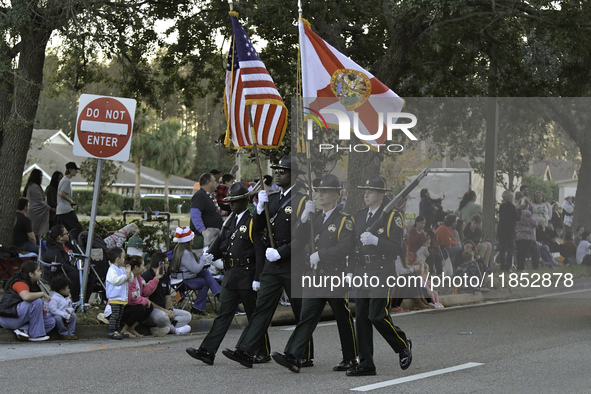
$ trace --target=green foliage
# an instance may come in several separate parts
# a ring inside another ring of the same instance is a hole
[[[521,183],[523,185],[527,185],[529,190],[529,197],[533,202],[533,198],[536,192],[541,191],[545,197],[545,200],[550,203],[553,201],[558,201],[559,195],[559,189],[558,185],[554,182],[549,180],[544,180],[542,176],[538,175],[527,174],[523,176]]]
[[[104,196],[101,196],[99,204],[97,206],[97,215],[102,216],[120,215],[123,209],[131,210],[133,206],[133,198],[125,197],[115,193],[105,192]],[[78,204],[77,209],[79,213],[90,215],[92,206],[93,190],[73,190],[73,198]]]
[[[118,194],[108,192],[105,198],[106,203],[99,204],[97,208],[97,215],[102,216],[119,216],[126,210],[133,211],[133,197],[125,197]],[[93,192],[90,190],[73,190],[74,200],[78,202],[78,212],[89,215],[91,212]],[[158,211],[165,212],[165,205],[164,198],[142,198],[140,211],[145,211],[149,209],[154,212]],[[177,214],[177,205],[181,205],[181,213],[185,214],[190,212],[191,198],[182,198],[180,199],[171,199],[170,202],[172,213]]]
[[[100,184],[101,187],[99,193],[99,204],[106,201],[107,193],[106,189],[114,184],[121,169],[121,167],[111,160],[103,160],[103,164],[101,173]],[[98,159],[88,158],[81,163],[80,168],[80,174],[88,183],[91,188],[93,188],[95,182],[98,163]]]

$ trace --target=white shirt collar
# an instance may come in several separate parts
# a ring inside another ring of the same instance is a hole
[[[335,208],[334,206],[330,211],[326,212],[324,212],[325,216],[324,219],[324,223],[327,220],[336,208],[337,207],[335,204]]]

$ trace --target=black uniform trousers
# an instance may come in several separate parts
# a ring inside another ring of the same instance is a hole
[[[243,332],[236,346],[237,349],[245,350],[251,355],[255,354],[258,344],[272,321],[273,316],[284,288],[290,298],[291,307],[297,324],[300,318],[302,307],[302,299],[298,298],[291,298],[291,272],[272,274],[263,272],[260,276],[260,288],[255,311],[247,326]],[[313,344],[310,339],[308,349],[305,353],[306,359],[313,359]]]
[[[348,300],[344,298],[304,298],[302,301],[302,313],[299,321],[285,348],[285,353],[294,355],[301,358],[306,359],[310,358],[306,353],[314,331],[320,319],[327,301],[333,312],[337,324],[341,345],[343,360],[349,360],[357,358],[357,352],[353,319],[348,304]]]
[[[371,298],[370,289],[366,290],[361,290],[357,289],[355,301],[357,344],[359,351],[360,365],[371,369],[375,369],[375,365],[373,361],[373,326],[378,331],[396,353],[399,353],[407,347],[407,339],[405,333],[398,327],[393,324],[389,311],[389,307],[390,291],[385,297]]]
[[[257,299],[257,293],[252,290],[234,290],[222,287],[219,301],[221,305],[219,312],[209,332],[202,342],[200,348],[212,354],[216,353],[220,346],[222,341],[231,325],[233,319],[238,305],[242,303],[248,319],[250,321],[255,311]],[[254,353],[256,355],[268,356],[270,352],[270,344],[266,331],[261,338]]]

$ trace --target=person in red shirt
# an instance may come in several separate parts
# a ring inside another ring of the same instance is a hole
[[[0,326],[14,331],[19,340],[27,341],[44,341],[50,338],[45,334],[55,327],[55,319],[49,314],[44,311],[44,301],[50,302],[50,296],[41,290],[38,284],[42,275],[42,269],[40,264],[34,261],[28,261],[22,264],[21,270],[14,274],[6,284],[5,288],[5,292],[0,300]]]
[[[454,230],[456,226],[456,222],[457,218],[455,215],[448,215],[444,220],[443,224],[436,229],[435,233],[436,235],[437,245],[444,248],[452,259],[462,248],[458,245],[454,235]]]

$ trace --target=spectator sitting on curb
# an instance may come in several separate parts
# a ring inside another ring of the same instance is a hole
[[[169,261],[167,255],[162,252],[157,252],[152,255],[150,262],[150,268],[145,271],[141,276],[146,282],[150,282],[155,278],[162,273],[163,275],[159,280],[156,288],[149,298],[154,308],[148,318],[141,323],[151,328],[150,329],[153,336],[163,336],[167,334],[172,334],[181,335],[190,332],[191,327],[188,325],[191,319],[191,314],[186,311],[178,309],[174,309],[171,294],[169,271]]]
[[[49,301],[50,297],[39,288],[38,283],[42,275],[42,269],[40,264],[34,261],[28,261],[22,264],[21,270],[14,274],[5,285],[5,292],[0,300],[0,326],[14,331],[19,340],[27,341],[44,341],[50,338],[45,334],[55,327],[55,319],[50,315],[44,316],[43,299]]]
[[[591,233],[588,231],[584,231],[581,236],[581,240],[577,248],[576,256],[576,260],[578,264],[591,265]]]
[[[65,276],[60,275],[55,277],[54,277],[51,283],[51,288],[53,292],[48,307],[49,313],[54,317],[58,331],[62,339],[69,340],[78,340],[78,338],[75,334],[77,316],[72,305],[72,301],[70,297],[70,287],[71,281]]]
[[[159,272],[148,284],[141,276],[144,269],[144,263],[142,257],[135,255],[126,255],[126,264],[130,265],[133,278],[128,284],[128,302],[124,309],[122,319],[124,326],[121,331],[121,334],[130,336],[131,338],[144,336],[135,330],[140,322],[146,320],[154,309],[151,302],[147,297],[153,293],[159,281],[164,275]]]

